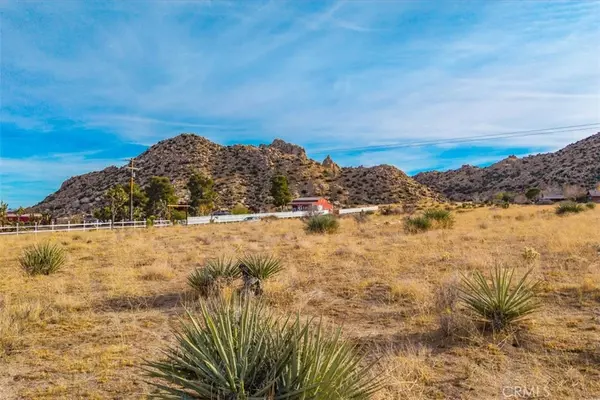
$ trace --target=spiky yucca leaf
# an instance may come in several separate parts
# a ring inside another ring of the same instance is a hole
[[[491,324],[493,330],[501,330],[535,312],[540,306],[535,293],[541,281],[532,281],[528,279],[532,270],[528,271],[514,286],[512,285],[515,269],[496,267],[489,283],[483,275],[477,270],[471,278],[463,276],[460,297],[467,307],[485,321]]]
[[[290,359],[278,382],[278,398],[309,399],[367,399],[381,387],[381,380],[373,379],[368,372],[372,365],[362,366],[363,360],[357,353],[355,347],[344,342],[341,337],[341,329],[328,330],[323,327],[322,321],[313,329],[305,329],[312,321],[307,321],[304,325],[297,319],[294,325],[294,348]]]
[[[42,242],[44,243],[35,244],[27,247],[19,258],[19,262],[22,268],[30,275],[48,275],[57,271],[64,265],[66,258],[64,249],[55,244],[48,242]]]
[[[151,377],[159,378],[162,383],[155,385],[163,391],[162,398],[245,399],[263,396],[273,391],[275,385],[276,371],[283,369],[280,364],[288,358],[285,347],[273,340],[273,332],[279,330],[276,319],[259,303],[251,302],[240,303],[235,300],[219,299],[210,304],[201,302],[199,320],[188,312],[189,322],[183,323],[181,331],[176,334],[177,344],[165,351],[166,361],[148,363],[147,367]]]
[[[436,222],[440,228],[447,229],[452,227],[454,223],[454,218],[451,212],[447,210],[441,209],[429,209],[424,212],[423,216],[428,219]]]
[[[410,233],[416,233],[428,231],[432,228],[432,220],[424,216],[416,216],[410,217],[405,218],[404,223],[404,228],[405,232]]]
[[[177,343],[165,351],[165,361],[147,363],[145,367],[150,376],[159,380],[150,383],[161,390],[160,397],[174,399],[188,398],[207,399],[298,399],[366,399],[379,388],[379,384],[368,380],[366,370],[358,366],[362,361],[355,353],[353,348],[343,343],[338,332],[330,339],[321,328],[314,332],[310,329],[309,321],[302,323],[298,317],[295,321],[277,318],[259,302],[234,298],[227,300],[221,298],[213,302],[201,304],[199,320],[188,314],[190,320],[176,336]]]
[[[242,275],[246,273],[253,278],[263,281],[272,277],[284,269],[284,267],[281,260],[272,255],[256,254],[247,254],[239,262]]]
[[[216,258],[208,260],[205,267],[209,272],[212,276],[226,279],[232,281],[236,279],[240,276],[239,263],[237,260],[223,256],[223,257]]]
[[[319,214],[310,216],[305,222],[305,228],[306,232],[311,233],[317,233],[322,234],[327,233],[331,234],[337,232],[339,228],[339,222],[335,215],[329,214]]]
[[[222,286],[231,284],[236,279],[240,276],[239,262],[233,259],[225,257],[220,257],[208,261],[204,267],[195,269],[188,277],[188,283],[192,288],[205,295],[217,290]]]

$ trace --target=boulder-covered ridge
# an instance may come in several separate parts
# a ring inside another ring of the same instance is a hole
[[[534,155],[521,158],[511,156],[492,165],[483,168],[467,165],[455,170],[440,172],[435,171],[420,173],[412,177],[417,181],[445,195],[450,199],[458,201],[471,200],[484,200],[498,193],[507,191],[521,193],[530,188],[535,187],[549,191],[559,191],[564,185],[575,185],[587,189],[593,189],[600,180],[600,132],[587,138],[572,144],[556,152]]]
[[[272,177],[281,174],[288,177],[290,189],[294,196],[323,196],[343,207],[368,204],[414,203],[424,199],[437,199],[438,195],[426,187],[418,183],[393,166],[384,165],[373,167],[340,167],[328,156],[322,163],[309,159],[302,147],[276,139],[269,145],[239,145],[225,146],[214,143],[201,136],[186,133],[159,142],[134,159],[134,166],[141,169],[136,171],[136,183],[144,187],[152,176],[168,176],[182,202],[188,200],[189,194],[185,187],[189,177],[195,170],[215,179],[215,189],[219,195],[217,207],[228,208],[240,203],[254,210],[265,210],[271,207],[270,187]],[[102,205],[103,193],[112,186],[129,182],[130,173],[126,166],[120,167],[111,166],[103,170],[72,177],[64,182],[58,191],[50,195],[31,209],[38,211],[49,210],[58,216],[88,213]]]

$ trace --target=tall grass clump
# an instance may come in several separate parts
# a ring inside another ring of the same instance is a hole
[[[356,221],[356,223],[360,224],[368,222],[369,220],[370,215],[373,215],[367,212],[361,211],[360,213],[352,214],[352,218]]]
[[[579,213],[585,211],[584,207],[580,204],[571,201],[567,201],[559,204],[556,209],[556,214],[561,215],[567,214],[570,213]]]
[[[433,223],[432,225],[432,220],[424,216],[416,216],[410,217],[405,218],[404,223],[404,228],[405,232],[410,233],[415,233],[424,232],[432,229]]]
[[[527,317],[538,309],[540,305],[536,298],[536,291],[541,281],[528,280],[531,270],[513,285],[513,280],[515,269],[496,267],[491,277],[490,283],[478,270],[472,277],[463,276],[460,292],[460,298],[465,305],[470,310],[482,321],[490,325],[495,332],[505,329],[510,325]]]
[[[329,234],[337,232],[339,228],[339,221],[334,215],[330,214],[311,215],[305,222],[305,230],[309,233],[321,233],[319,234],[329,233]]]
[[[202,295],[206,295],[217,292],[225,286],[232,284],[235,279],[239,278],[241,274],[238,261],[231,258],[219,257],[208,261],[204,267],[195,269],[188,277],[188,283],[191,287]]]
[[[434,294],[434,308],[437,314],[440,327],[443,334],[447,336],[450,336],[456,327],[456,321],[457,307],[460,294],[459,286],[460,286],[458,279],[456,278],[443,282],[436,290]]]
[[[311,321],[302,321],[298,318],[278,318],[260,302],[232,298],[227,300],[219,299],[208,304],[201,302],[199,316],[188,314],[189,322],[184,322],[175,338],[175,343],[164,351],[165,357],[162,361],[145,363],[145,371],[155,380],[150,383],[159,389],[162,398],[236,399],[368,399],[380,386],[379,382],[371,379],[366,366],[362,366],[362,360],[353,347],[342,341],[339,330],[331,334],[320,325],[313,327]]]
[[[435,221],[440,228],[447,229],[452,227],[454,223],[454,218],[452,214],[449,210],[441,209],[429,209],[424,212],[423,216],[433,221]]]
[[[51,244],[49,241],[28,246],[23,252],[19,259],[19,263],[25,272],[30,275],[49,275],[58,271],[63,266],[66,261],[66,255],[64,249],[56,244]]]
[[[243,257],[239,262],[239,269],[244,283],[243,292],[247,294],[252,293],[256,295],[262,295],[264,282],[272,277],[284,269],[284,267],[281,260],[271,255],[264,255],[260,254],[254,255],[250,254]]]

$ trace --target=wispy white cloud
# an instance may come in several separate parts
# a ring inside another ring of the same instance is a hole
[[[32,199],[40,200],[46,195],[58,190],[60,183],[71,177],[92,171],[103,169],[111,165],[123,165],[125,161],[117,159],[92,159],[87,157],[96,153],[92,151],[74,153],[54,154],[42,157],[19,158],[21,159],[0,157],[0,200],[6,202],[12,207],[33,205]]]
[[[268,141],[277,136],[307,146],[309,150],[429,140],[568,125],[600,121],[600,57],[598,53],[600,2],[499,2],[453,3],[449,6],[425,2],[284,2],[179,2],[134,3],[110,2],[9,3],[3,18],[3,115],[10,115],[10,122],[27,130],[51,130],[60,135],[62,120],[69,120],[83,129],[90,128],[118,135],[126,141],[148,144],[183,131],[195,131],[219,142]],[[492,144],[499,147],[531,147],[553,149],[593,133],[585,131],[553,136],[513,138]],[[391,153],[380,152],[362,155],[351,153],[339,157],[346,164],[358,164],[367,159],[379,163],[405,164]],[[418,167],[438,166],[436,148],[425,151]],[[481,154],[465,154],[464,164],[480,158]]]

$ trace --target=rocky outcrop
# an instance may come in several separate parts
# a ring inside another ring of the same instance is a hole
[[[497,193],[506,191],[518,193],[522,193],[531,188],[537,188],[560,192],[567,185],[574,185],[586,189],[593,189],[600,180],[600,133],[570,145],[554,153],[541,154],[520,158],[511,156],[488,167],[482,168],[466,165],[459,169],[442,172],[437,171],[420,173],[412,177],[417,181],[443,194],[449,198],[457,201],[470,200],[483,200],[492,197]]]
[[[309,159],[302,147],[277,139],[269,145],[253,146],[244,145],[222,146],[194,134],[184,134],[159,142],[134,159],[135,167],[141,168],[136,172],[136,182],[144,187],[152,176],[168,176],[175,187],[177,194],[184,203],[189,195],[185,187],[187,180],[193,171],[199,171],[215,180],[215,189],[219,195],[218,206],[228,208],[240,203],[254,210],[265,210],[271,208],[270,186],[273,175],[282,174],[288,177],[290,189],[294,196],[325,196],[341,206],[350,206],[362,204],[415,203],[423,199],[438,198],[437,194],[408,177],[403,172],[392,166],[345,168],[338,166],[329,156],[322,163]],[[74,177],[64,182],[60,189],[32,208],[37,211],[50,210],[57,216],[88,213],[102,205],[103,193],[113,185],[127,183],[129,179],[129,170],[112,166],[103,170]]]

